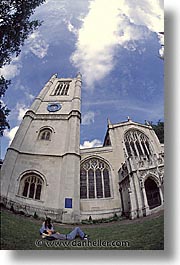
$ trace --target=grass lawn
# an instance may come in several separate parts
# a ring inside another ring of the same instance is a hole
[[[83,240],[77,239],[74,241],[52,241],[42,240],[39,235],[39,231],[42,221],[14,214],[8,211],[3,210],[1,213],[1,249],[24,250],[57,249],[55,250],[64,249],[101,249],[136,250],[164,250],[164,220],[163,215],[154,218],[142,219],[139,221],[126,222],[118,221],[113,223],[93,225],[79,225],[90,237],[91,241],[88,242]],[[62,225],[54,224],[57,231],[65,234],[70,232],[72,230],[73,226]],[[122,241],[127,242],[125,245]],[[112,247],[108,245],[112,243]]]

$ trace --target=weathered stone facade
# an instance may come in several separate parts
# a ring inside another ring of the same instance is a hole
[[[108,120],[108,127],[103,146],[94,148],[80,150],[81,88],[81,75],[79,74],[75,79],[60,79],[55,75],[49,80],[25,115],[17,133],[11,145],[8,149],[1,171],[1,202],[8,208],[31,215],[36,214],[41,217],[50,216],[57,221],[67,223],[76,223],[89,218],[96,219],[109,217],[115,215],[125,215],[132,219],[150,214],[150,212],[163,208],[163,184],[164,166],[163,150],[156,135],[150,125],[143,125],[130,120],[117,124],[112,124]]]

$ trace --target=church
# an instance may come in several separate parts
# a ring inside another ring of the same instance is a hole
[[[107,218],[117,215],[133,219],[148,215],[163,208],[164,198],[163,180],[164,176],[164,150],[151,126],[138,123],[133,121],[129,118],[124,122],[113,124],[109,120],[103,146],[84,149],[80,149],[81,98],[81,73],[74,78],[58,78],[57,75],[53,75],[35,99],[30,109],[26,112],[19,128],[12,142],[7,151],[1,170],[1,205],[20,213],[42,217],[50,216],[54,221],[65,223],[79,223],[83,220]]]

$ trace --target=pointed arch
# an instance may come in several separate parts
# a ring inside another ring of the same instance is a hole
[[[37,175],[42,178],[42,179],[46,186],[48,186],[48,183],[46,177],[43,175],[45,174],[43,174],[37,170],[33,169],[28,170],[24,171],[18,176],[17,181],[21,181],[24,176],[29,174],[33,174]]]
[[[145,182],[148,178],[151,178],[154,182],[155,180],[156,185],[159,187],[161,184],[161,182],[158,176],[155,174],[151,172],[149,172],[149,173],[145,175],[144,180],[144,184]]]
[[[35,200],[42,200],[45,188],[47,186],[47,182],[45,178],[42,174],[37,171],[33,170],[29,170],[24,172],[18,177],[19,184],[18,195],[23,197]]]
[[[159,188],[156,182],[153,178],[149,177],[145,180],[144,184],[146,193],[147,200],[149,207],[150,210],[157,207],[161,205],[161,199],[160,195]]]
[[[151,145],[149,137],[142,131],[138,129],[132,128],[127,130],[126,130],[124,134],[124,143],[126,152],[128,156],[136,156],[134,157],[141,156],[145,156],[149,158],[149,156],[153,153],[153,149]]]
[[[83,199],[90,199],[97,198],[95,199],[103,198],[107,198],[111,197],[111,181],[110,179],[111,171],[109,163],[104,159],[98,156],[91,156],[86,158],[81,162],[80,169],[80,198]]]

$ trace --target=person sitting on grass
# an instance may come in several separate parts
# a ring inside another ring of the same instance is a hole
[[[51,218],[46,218],[46,219],[43,223],[39,231],[40,232],[40,236],[41,235],[44,233],[48,235],[50,235],[54,233],[55,233],[55,231],[52,223],[51,222]]]
[[[70,233],[66,234],[62,234],[58,232],[55,231],[52,223],[50,218],[46,218],[45,223],[44,221],[39,231],[41,236],[46,239],[49,240],[73,240],[77,237],[79,237],[83,240],[87,240],[89,239],[88,235],[83,232],[79,227],[75,227]]]

